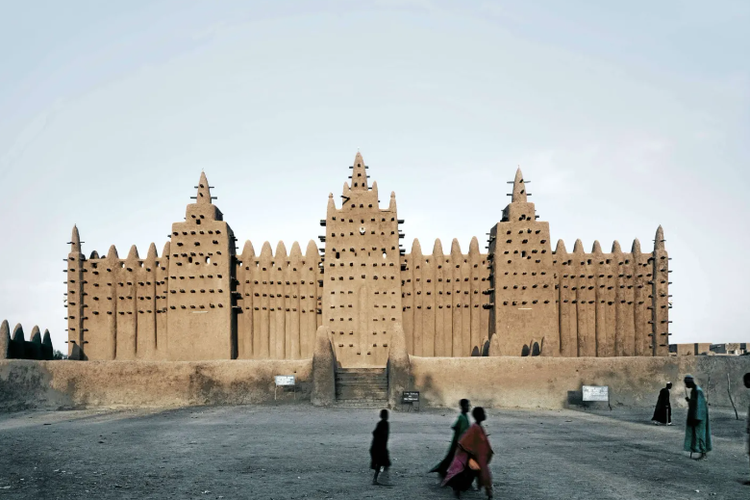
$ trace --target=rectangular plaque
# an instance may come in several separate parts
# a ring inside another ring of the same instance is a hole
[[[420,393],[417,391],[404,391],[402,395],[402,403],[410,403],[419,402],[420,400]]]
[[[279,376],[275,376],[275,382],[276,386],[295,386],[295,375],[281,375]]]
[[[609,402],[608,386],[582,386],[582,401],[587,402]]]

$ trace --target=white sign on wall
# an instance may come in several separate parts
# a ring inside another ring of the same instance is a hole
[[[294,386],[295,384],[295,376],[293,375],[290,376],[286,375],[278,375],[280,376],[275,376],[275,385],[278,386]]]
[[[582,388],[582,401],[587,402],[609,402],[608,386],[585,386],[585,384]]]

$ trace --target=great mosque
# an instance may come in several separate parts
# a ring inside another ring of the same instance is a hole
[[[369,182],[368,168],[357,152],[338,207],[329,194],[321,248],[312,240],[303,249],[296,241],[289,250],[280,242],[274,251],[268,241],[262,244],[259,254],[248,240],[238,255],[234,233],[213,201],[205,174],[201,174],[194,203],[187,204],[185,220],[173,224],[171,234],[160,255],[152,242],[143,258],[134,245],[123,260],[113,245],[106,254],[83,255],[78,229],[74,226],[67,268],[68,346],[72,359],[115,360],[305,359],[311,357],[317,326],[328,325],[337,363],[343,368],[386,366],[390,338],[397,323],[403,326],[409,354],[426,357],[505,356],[669,356],[669,261],[661,226],[656,232],[654,249],[644,252],[637,239],[626,253],[616,240],[607,254],[596,241],[588,253],[577,239],[570,253],[561,240],[552,249],[548,222],[541,221],[528,197],[522,171],[516,171],[511,200],[489,232],[487,252],[482,254],[477,237],[472,239],[466,254],[455,239],[446,254],[439,239],[428,254],[415,239],[409,253],[401,245],[403,220],[399,219],[394,192],[385,208],[380,208],[377,182]]]

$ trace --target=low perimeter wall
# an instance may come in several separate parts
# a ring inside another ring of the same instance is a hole
[[[743,374],[750,371],[750,356],[644,357],[588,358],[520,357],[427,358],[410,356],[412,388],[421,392],[421,403],[426,406],[457,407],[460,398],[469,398],[473,404],[491,407],[559,409],[580,405],[581,385],[609,385],[612,407],[654,407],[660,389],[669,381],[673,381],[672,406],[686,406],[683,376],[691,373],[705,392],[712,406],[731,407],[727,389],[727,375],[731,382],[732,395],[740,413],[747,411],[747,391],[743,384]]]
[[[712,356],[653,358],[622,357],[614,358],[483,357],[461,358],[426,358],[410,356],[410,389],[421,391],[422,406],[455,407],[461,398],[469,398],[473,404],[491,407],[556,409],[579,405],[581,385],[606,385],[610,387],[612,407],[653,407],[660,390],[668,380],[673,382],[672,399],[673,406],[685,406],[682,378],[690,372],[706,392],[711,406],[731,407],[727,390],[727,375],[731,382],[732,394],[740,412],[747,409],[747,391],[742,384],[743,373],[750,372],[750,356]],[[279,389],[279,401],[309,402],[312,389],[312,360],[303,360],[244,360],[193,362],[127,361],[56,361],[0,360],[0,411],[30,408],[73,408],[91,406],[141,406],[170,407],[196,405],[229,405],[262,403],[274,400],[274,375],[296,375],[296,395]]]
[[[91,406],[142,406],[169,407],[212,404],[235,405],[274,401],[275,375],[296,375],[296,390],[278,388],[278,401],[309,401],[312,387],[312,360],[303,360],[246,360],[193,362],[127,361],[54,361],[0,360],[0,411],[34,408],[75,408]]]

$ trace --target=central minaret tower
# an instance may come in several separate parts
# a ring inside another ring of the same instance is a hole
[[[377,182],[369,188],[367,169],[361,154],[357,152],[352,168],[351,183],[344,183],[341,209],[336,209],[332,193],[329,197],[326,221],[326,241],[322,308],[323,324],[330,328],[337,361],[341,367],[385,367],[387,360],[388,346],[395,324],[402,321],[401,283],[398,221],[395,194],[391,193],[389,208],[381,210],[379,206]]]

